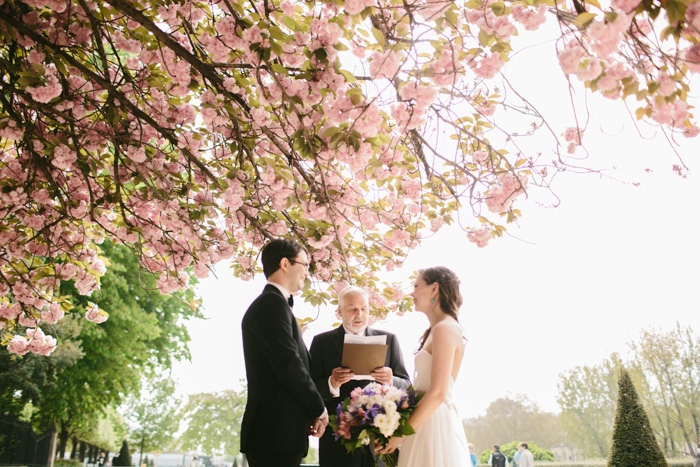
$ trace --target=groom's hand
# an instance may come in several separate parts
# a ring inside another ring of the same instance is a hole
[[[329,422],[329,416],[326,408],[324,411],[319,417],[315,419],[313,423],[309,429],[309,434],[315,437],[319,438],[325,433],[325,429]]]
[[[380,367],[373,370],[370,374],[376,381],[386,385],[393,385],[393,370],[389,367]]]

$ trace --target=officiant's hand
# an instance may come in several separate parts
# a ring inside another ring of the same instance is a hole
[[[330,381],[333,388],[338,389],[342,385],[351,380],[355,375],[353,371],[348,368],[338,367],[334,369],[333,368]]]
[[[374,370],[369,374],[378,382],[387,385],[393,385],[393,370],[389,367],[381,367]]]

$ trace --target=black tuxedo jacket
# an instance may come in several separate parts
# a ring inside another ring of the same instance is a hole
[[[309,353],[302,338],[301,330],[286,299],[277,287],[268,284],[258,298],[250,305],[242,320],[242,336],[248,388],[248,396],[241,429],[241,452],[275,452],[306,455],[308,451],[308,430],[314,419],[323,414],[324,404],[310,375],[310,362]]]
[[[322,396],[328,410],[329,414],[335,414],[339,404],[343,402],[356,387],[365,387],[371,380],[352,380],[340,386],[340,397],[333,397],[330,392],[328,381],[333,369],[341,366],[342,354],[345,330],[342,325],[335,329],[315,336],[311,344],[310,350],[312,361],[312,377],[319,392]],[[319,442],[320,458],[320,467],[349,467],[374,466],[370,449],[355,451],[354,455],[349,455],[346,449],[336,440],[332,429],[328,427]],[[384,367],[391,367],[393,374],[393,385],[404,389],[409,387],[410,382],[396,335],[367,327],[366,336],[386,335],[388,348]]]

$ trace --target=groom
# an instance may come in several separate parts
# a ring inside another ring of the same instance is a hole
[[[312,377],[325,402],[327,410],[331,413],[336,413],[337,406],[348,397],[353,389],[366,386],[371,380],[353,380],[354,372],[341,366],[344,337],[346,333],[371,336],[386,335],[388,348],[384,367],[376,368],[370,375],[375,381],[405,389],[411,384],[403,362],[402,354],[396,336],[387,332],[368,328],[369,314],[368,293],[361,288],[350,286],[339,293],[337,314],[343,323],[338,328],[315,336],[311,344],[310,351],[312,359]],[[344,446],[336,440],[333,431],[328,429],[319,441],[319,467],[371,467],[375,465],[372,450],[368,447],[349,454]]]
[[[250,305],[242,320],[242,332],[248,395],[241,430],[241,452],[245,453],[250,467],[299,467],[303,458],[307,455],[310,435],[321,437],[328,422],[328,415],[323,402],[310,376],[309,354],[301,335],[301,330],[291,310],[292,295],[302,289],[308,274],[309,261],[307,251],[298,243],[285,239],[276,239],[269,242],[262,250],[261,259],[264,275],[269,280],[261,295]]]

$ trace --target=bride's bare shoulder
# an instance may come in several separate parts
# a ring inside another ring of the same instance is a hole
[[[448,336],[453,337],[458,337],[461,339],[463,335],[463,330],[460,324],[455,320],[451,318],[447,319],[447,318],[436,324],[433,328],[433,332],[436,332],[438,335],[446,337]]]

